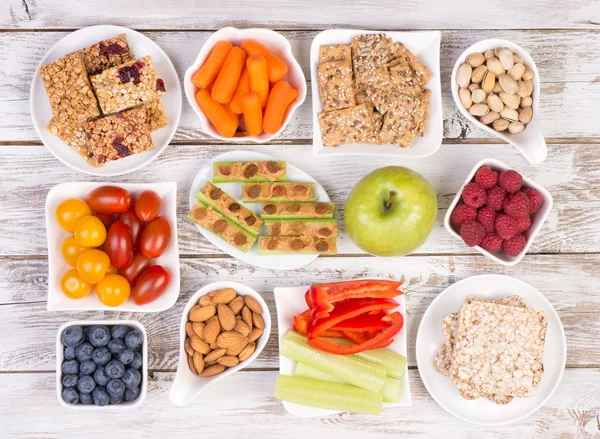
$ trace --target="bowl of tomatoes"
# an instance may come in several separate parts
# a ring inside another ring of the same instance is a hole
[[[48,242],[48,261],[49,269],[47,310],[111,310],[143,312],[159,312],[170,308],[177,300],[180,288],[180,278],[176,218],[176,183],[127,184],[109,185],[102,183],[80,182],[58,184],[50,190],[46,199],[46,226]]]

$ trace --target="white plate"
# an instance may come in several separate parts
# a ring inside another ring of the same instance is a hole
[[[180,119],[182,103],[180,83],[176,70],[166,53],[154,42],[139,32],[121,26],[99,25],[81,29],[67,35],[53,46],[42,59],[33,77],[30,93],[30,109],[34,126],[41,140],[55,157],[73,169],[89,175],[112,176],[125,174],[138,170],[153,161],[167,146],[175,133]],[[169,125],[152,133],[155,150],[133,155],[126,158],[110,162],[101,167],[94,167],[89,164],[75,151],[60,139],[47,131],[46,127],[52,116],[49,100],[39,74],[39,68],[68,54],[96,43],[102,40],[115,37],[123,33],[127,34],[128,44],[136,59],[147,55],[151,56],[156,73],[164,80],[166,91],[161,100]]]
[[[278,325],[278,337],[280,349],[282,345],[284,335],[293,328],[293,316],[304,312],[307,308],[304,296],[309,287],[308,285],[297,287],[278,287],[274,289],[274,293],[276,301]],[[399,311],[404,319],[404,324],[400,332],[396,335],[393,343],[387,348],[397,353],[407,357],[407,343],[406,339],[407,325],[407,319],[405,295],[403,294],[394,299],[399,303],[399,307],[394,311]],[[282,401],[284,407],[290,414],[301,417],[321,417],[341,413],[341,411],[320,408]],[[382,407],[398,407],[411,405],[411,397],[407,370],[403,376],[403,387],[404,391],[401,402],[396,403],[384,403]],[[287,375],[293,375],[297,362],[281,355],[279,359],[280,365],[280,374]]]
[[[153,259],[153,265],[162,265],[171,273],[171,280],[166,290],[159,298],[152,302],[144,305],[136,305],[131,298],[117,307],[110,307],[101,303],[94,291],[80,299],[70,299],[61,291],[60,282],[62,275],[71,268],[63,259],[61,253],[62,241],[72,234],[65,231],[59,226],[55,216],[55,210],[60,203],[69,198],[77,198],[84,199],[91,190],[110,183],[76,182],[57,184],[48,193],[46,199],[46,229],[48,241],[48,260],[49,270],[47,307],[48,311],[71,310],[101,310],[147,312],[159,312],[170,308],[177,300],[180,288],[180,278],[177,231],[176,200],[176,194],[177,186],[176,182],[140,184],[120,183],[116,185],[129,191],[134,199],[144,190],[154,190],[161,196],[162,200],[160,215],[167,218],[171,226],[171,240],[165,251],[159,258]]]
[[[441,144],[443,132],[442,105],[440,75],[440,41],[441,35],[440,31],[414,32],[371,31],[348,29],[335,29],[321,32],[313,39],[310,57],[313,115],[313,155],[364,155],[406,157],[425,157],[431,155],[437,151]],[[390,144],[378,145],[357,143],[341,145],[337,147],[327,147],[323,146],[318,116],[322,111],[322,106],[318,86],[318,79],[319,47],[323,45],[342,44],[350,44],[353,36],[372,33],[384,33],[395,42],[402,42],[430,71],[432,75],[426,86],[431,92],[428,110],[429,116],[424,137],[414,137],[412,148],[404,148]]]
[[[184,78],[184,88],[187,100],[198,116],[202,125],[202,130],[212,137],[230,143],[240,143],[244,142],[265,143],[279,136],[287,126],[295,111],[305,100],[307,91],[306,80],[302,69],[293,55],[289,40],[279,33],[269,29],[258,28],[244,29],[239,29],[232,27],[226,27],[212,34],[202,47],[194,63],[186,70]],[[286,111],[281,128],[274,134],[263,133],[258,136],[250,136],[226,138],[217,131],[201,110],[195,99],[195,95],[198,90],[191,81],[192,76],[202,65],[218,41],[225,40],[237,46],[246,39],[255,39],[263,44],[272,51],[288,65],[288,73],[284,79],[299,92],[294,102]]]
[[[455,283],[439,294],[427,309],[420,323],[416,341],[416,356],[419,373],[429,393],[445,410],[458,418],[471,423],[490,426],[507,424],[519,421],[532,414],[546,403],[559,385],[566,363],[566,340],[562,324],[555,310],[545,296],[530,285],[515,278],[499,275],[483,275],[467,278]],[[548,318],[548,324],[543,359],[544,371],[539,387],[533,396],[528,398],[515,398],[508,405],[500,406],[484,398],[474,400],[467,400],[461,397],[458,390],[452,385],[449,379],[436,371],[433,366],[433,361],[443,340],[440,324],[443,317],[450,313],[458,311],[467,297],[473,295],[479,295],[490,299],[494,299],[511,295],[520,295],[525,301],[528,308],[544,311]]]
[[[246,253],[229,244],[214,234],[196,224],[197,228],[207,240],[221,250],[240,260],[255,266],[277,270],[291,270],[300,268],[314,261],[319,255],[262,255],[258,256],[258,242]],[[213,163],[221,161],[247,161],[270,160],[277,161],[281,160],[270,155],[251,151],[231,151],[217,156],[205,163],[196,176],[191,186],[189,200],[191,209],[197,202],[195,195],[204,185],[207,180],[212,182],[213,172]],[[292,181],[314,183],[315,187],[315,200],[321,202],[330,202],[329,197],[322,186],[312,177],[286,160],[287,170],[287,180]],[[253,211],[260,217],[261,203],[242,203],[241,183],[223,183],[216,185],[242,204]]]

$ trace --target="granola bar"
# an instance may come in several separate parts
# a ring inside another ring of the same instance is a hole
[[[133,60],[133,55],[128,46],[126,33],[113,38],[101,41],[87,48],[83,49],[84,59],[88,75],[96,75],[107,69],[124,64]]]
[[[351,45],[329,45],[327,46],[320,46],[319,53],[319,63],[334,61],[351,61]]]
[[[163,108],[161,101],[158,99],[142,105],[146,108],[147,114],[147,118],[151,131],[155,131],[168,125],[168,120]]]
[[[108,69],[97,75],[91,77],[92,85],[104,114],[112,114],[144,103],[153,101],[161,97],[165,91],[163,80],[157,77],[150,56],[146,56],[135,61],[129,62],[119,66]]]
[[[352,67],[350,61],[332,61],[319,64],[318,69],[318,85],[322,103],[323,111],[327,112],[329,111],[342,109],[355,106],[354,92],[352,78]]]
[[[374,132],[373,123],[372,112],[367,104],[365,103],[357,106],[335,111],[319,114],[319,121],[324,146],[339,146],[337,145],[361,142]]]
[[[87,137],[81,125],[61,124],[58,123],[52,118],[46,127],[49,132],[58,137],[77,152],[85,158],[87,155]]]

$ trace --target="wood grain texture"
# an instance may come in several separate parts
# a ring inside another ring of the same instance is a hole
[[[444,136],[447,141],[460,142],[473,139],[495,139],[465,120],[454,105],[449,86],[450,76],[455,60],[469,45],[486,38],[505,38],[521,45],[531,53],[540,71],[542,85],[540,109],[543,114],[541,122],[542,129],[548,139],[584,137],[589,139],[600,134],[600,126],[597,122],[596,105],[600,98],[600,72],[596,60],[600,58],[600,33],[592,31],[488,31],[473,30],[467,31],[446,31],[442,33],[441,58],[440,62],[443,96]],[[51,46],[65,36],[66,32],[2,32],[0,36],[0,45],[5,48],[0,55],[0,64],[11,68],[0,70],[0,136],[0,142],[19,141],[40,141],[33,128],[29,110],[29,91],[32,77],[40,61]],[[195,59],[201,47],[212,32],[144,32],[164,49],[173,62],[181,78]],[[277,142],[291,142],[312,139],[312,108],[310,93],[304,104],[299,108],[288,126]],[[211,141],[200,129],[199,120],[184,97],[182,117],[174,141]],[[309,81],[309,47],[317,32],[285,31],[284,35],[290,39],[295,56]]]

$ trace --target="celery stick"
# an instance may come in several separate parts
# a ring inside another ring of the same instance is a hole
[[[397,379],[386,376],[384,386],[382,390],[383,402],[400,402],[402,398],[403,394],[403,382],[401,379]]]
[[[372,350],[367,350],[353,355],[368,362],[374,364],[384,367],[388,376],[393,378],[400,379],[403,377],[406,369],[406,357],[396,353],[388,349],[376,349]]]
[[[303,363],[298,362],[296,368],[294,372],[294,376],[298,376],[335,383],[346,383],[346,382],[338,378],[324,372],[320,370],[307,365]]]
[[[275,383],[274,398],[295,403],[321,408],[351,412],[373,414],[379,415],[382,410],[382,394],[378,392],[371,392],[348,384],[334,383],[302,377],[279,375]]]

